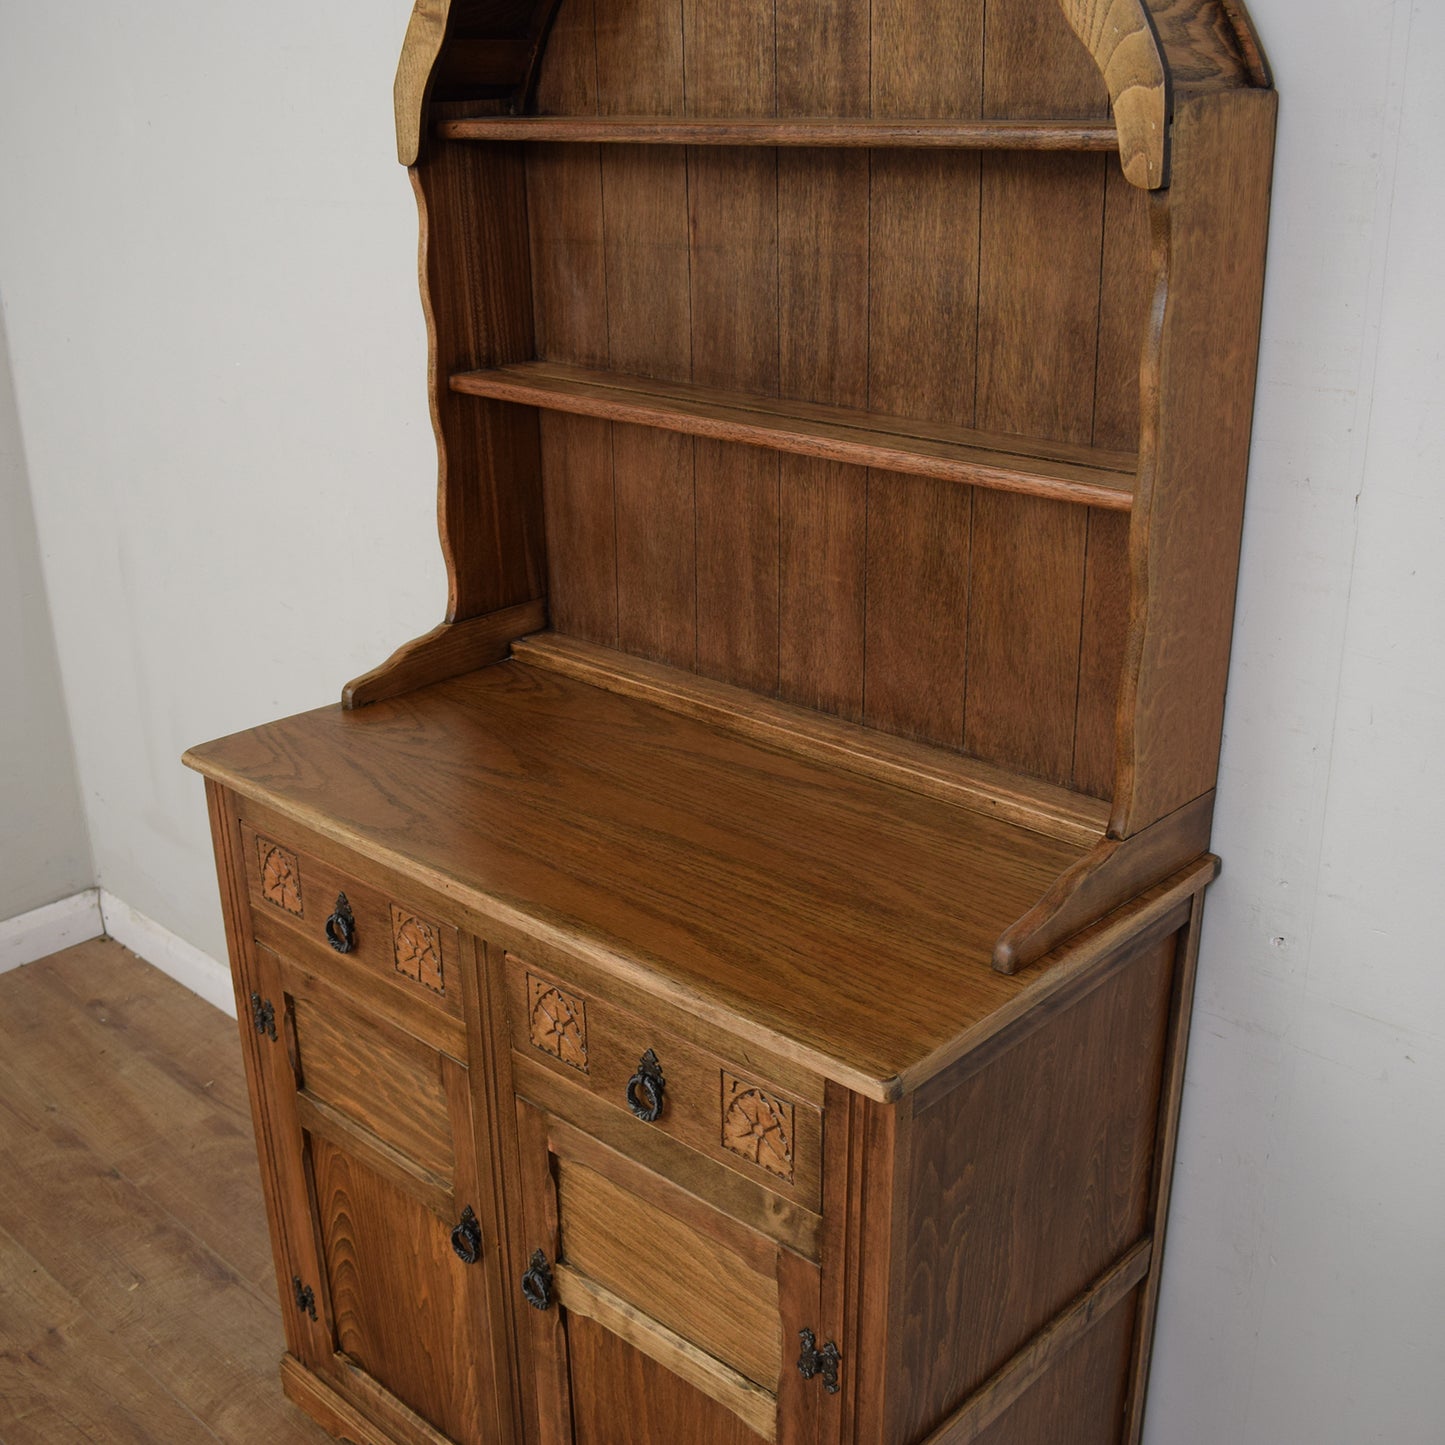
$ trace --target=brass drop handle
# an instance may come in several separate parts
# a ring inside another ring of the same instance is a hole
[[[451,1232],[451,1244],[457,1256],[464,1264],[471,1265],[476,1263],[481,1256],[482,1238],[481,1227],[472,1208],[469,1204],[464,1209],[460,1220]]]
[[[344,954],[350,953],[356,947],[356,928],[355,919],[345,893],[338,893],[335,909],[328,917],[325,924],[325,934],[332,948],[339,953]]]
[[[546,1256],[539,1248],[534,1253],[521,1281],[521,1290],[528,1304],[539,1311],[547,1311],[552,1301],[552,1275]]]
[[[654,1051],[649,1048],[639,1062],[638,1070],[629,1079],[626,1091],[626,1098],[629,1109],[639,1119],[645,1122],[655,1122],[663,1112],[665,1080],[661,1066]]]

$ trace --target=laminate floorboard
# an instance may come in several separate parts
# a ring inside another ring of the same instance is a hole
[[[320,1445],[331,1438],[284,1399],[276,1371],[284,1344],[236,1023],[112,941],[96,939],[0,977],[0,1445],[233,1442],[237,1445]]]

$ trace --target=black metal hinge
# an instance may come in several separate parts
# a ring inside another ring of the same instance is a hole
[[[293,1287],[296,1306],[301,1313],[309,1316],[312,1321],[317,1320],[314,1291],[309,1285],[304,1285],[298,1275],[293,1277]]]
[[[250,996],[253,1024],[257,1033],[268,1036],[273,1042],[277,1040],[274,1005],[269,999],[263,1000],[258,993],[253,992]]]
[[[839,1371],[841,1363],[841,1356],[834,1342],[829,1341],[819,1348],[814,1333],[807,1328],[800,1331],[802,1349],[797,1365],[799,1372],[805,1380],[810,1380],[821,1374],[825,1391],[831,1395],[839,1392]]]

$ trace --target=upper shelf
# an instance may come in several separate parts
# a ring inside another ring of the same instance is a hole
[[[872,412],[725,391],[682,382],[668,382],[547,362],[532,362],[451,376],[450,386],[457,392],[772,449],[856,465],[1021,493],[1112,510],[1130,510],[1135,488],[1136,458],[1126,453],[1001,435]]]
[[[436,132],[444,138],[467,140],[733,146],[764,146],[1100,152],[1116,151],[1120,142],[1114,124],[1105,122],[975,120],[971,121],[739,118],[713,119],[601,116],[554,116],[488,117],[441,121]]]

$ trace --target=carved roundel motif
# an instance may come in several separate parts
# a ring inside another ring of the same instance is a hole
[[[531,1041],[536,1048],[585,1073],[588,1069],[585,1002],[544,980],[528,974]]]
[[[445,994],[444,964],[439,930],[434,923],[391,904],[395,970],[439,994]]]
[[[791,1142],[794,1110],[792,1103],[769,1094],[760,1088],[723,1071],[722,1076],[722,1143],[725,1148],[772,1174],[791,1183],[794,1176]]]
[[[295,855],[266,839],[257,838],[262,896],[273,905],[298,916],[303,912],[299,866]]]

